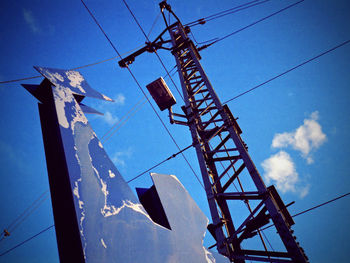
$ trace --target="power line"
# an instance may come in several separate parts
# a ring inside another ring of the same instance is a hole
[[[69,69],[70,70],[76,70],[84,68],[93,66],[110,61],[118,58],[118,56],[114,56],[114,57],[109,58],[95,62],[88,64],[76,67]],[[0,84],[4,84],[17,82],[27,80],[43,77],[40,75],[34,75],[36,76],[27,77],[16,79],[8,80],[4,81],[0,81]],[[257,0],[250,2],[221,12],[216,14],[214,14],[202,19],[210,18],[211,17],[219,14],[225,12],[229,11],[254,2],[258,1],[260,0]],[[148,34],[147,33],[147,37],[149,37],[161,13],[159,13],[154,21]],[[136,48],[126,52],[121,55],[123,56],[129,54],[143,46],[140,46]],[[199,20],[185,24],[187,25],[198,21]],[[206,42],[211,41],[209,40],[207,41],[203,41]],[[169,72],[167,72],[167,75],[169,75]]]
[[[184,102],[184,98],[182,94],[178,88],[174,81],[169,73],[169,72],[165,66],[164,62],[163,62],[158,53],[155,49],[154,52],[156,55],[162,66],[166,72],[174,86],[182,99]],[[148,35],[147,35],[138,21],[136,17],[128,5],[126,1],[127,0],[122,0],[124,4],[132,16],[134,20],[138,26],[148,42],[152,42],[149,39]]]
[[[181,154],[193,146],[193,144],[190,145],[184,148],[178,152],[173,154],[164,160],[148,169],[129,180],[125,183],[129,183],[128,184],[133,181],[140,177],[149,171],[170,160],[174,158],[179,154]],[[50,226],[36,234],[31,237],[20,243],[8,250],[0,254],[0,256],[2,256],[8,253],[18,247],[33,239],[34,238],[47,231],[55,225],[52,225]],[[47,190],[45,193],[46,193],[49,191]]]
[[[126,67],[132,77],[140,90],[150,105],[152,109],[158,118],[168,134],[178,149],[179,150],[181,150],[175,139],[165,124],[152,104],[133,73],[132,73],[131,69],[128,66]],[[98,27],[99,27],[101,31],[105,36],[108,41],[112,47],[118,55],[121,60],[123,58],[116,48],[103,29],[97,20],[84,2],[83,0],[81,0],[81,1],[88,12],[95,22]],[[203,184],[202,183],[191,165],[183,153],[181,153],[181,154],[190,168],[200,184],[204,188]]]
[[[193,146],[193,144],[190,145],[176,153],[172,154],[171,156],[155,165],[141,173],[131,179],[126,182],[129,183],[138,178],[149,171],[157,167],[165,162],[171,160],[169,159],[175,158],[178,154],[182,154],[185,151]]]
[[[118,130],[135,114],[139,111],[144,104],[146,102],[144,98],[142,98],[125,114],[124,113],[123,117],[114,124],[101,138],[100,140],[105,142],[110,139],[111,136]]]
[[[52,225],[48,227],[36,234],[25,240],[11,248],[7,250],[0,254],[0,256],[3,256],[8,253],[24,244],[31,240],[47,231],[53,227],[55,225]]]
[[[88,64],[84,65],[69,69],[70,70],[76,70],[84,68],[93,66],[110,61],[118,58],[118,56],[114,56],[114,57],[109,58],[95,62]],[[21,81],[26,80],[28,80],[42,77],[42,75],[37,75],[35,76],[22,78],[9,80],[4,81],[0,81],[0,84],[12,83]],[[161,13],[160,12],[154,21],[148,33],[148,37],[150,35],[153,30],[156,23]],[[133,49],[123,53],[122,56],[129,54],[137,50],[143,46],[144,45],[141,45]]]
[[[284,11],[301,3],[302,2],[304,2],[304,0],[301,0],[277,11],[267,16],[252,23],[235,31],[220,38],[216,40],[212,43],[207,45],[207,47],[219,42],[227,38],[244,30],[261,22]]]
[[[289,6],[272,14],[257,21],[236,31],[229,34],[223,37],[218,39],[216,38],[212,39],[212,40],[216,40],[210,44],[206,45],[206,47],[208,47],[228,37],[244,30],[250,27],[271,17],[285,10],[286,9],[292,7],[290,6]],[[113,56],[115,57],[108,58],[103,60],[88,64],[69,69],[70,70],[75,70],[93,66],[113,60],[119,57],[117,56]],[[38,75],[29,77],[22,78],[3,81],[0,81],[0,84],[12,83],[27,80],[43,77],[41,75]],[[134,51],[138,49],[143,46],[139,46],[139,47],[121,54],[121,56],[123,56],[133,52]],[[156,21],[158,19],[159,15],[158,15],[153,24],[150,31],[146,37],[148,40],[148,37],[153,29]],[[180,95],[182,97],[181,93],[172,79],[171,79],[173,83]],[[208,41],[198,42],[198,44],[203,44],[208,42],[211,41],[211,40],[206,40]],[[292,5],[295,5],[305,0],[300,1]],[[236,9],[242,6],[243,5],[236,7],[232,9]],[[159,56],[156,51],[157,57],[161,60]],[[257,1],[253,1],[248,3],[247,4],[249,4]],[[187,25],[195,22],[191,22],[187,24],[185,25]],[[165,69],[169,76],[169,72]],[[83,2],[83,3],[85,7],[85,3]],[[216,14],[212,15],[213,16]],[[207,16],[210,17],[212,16]]]
[[[350,195],[350,191],[349,193],[347,193],[335,198],[320,204],[305,210],[294,215],[291,217],[295,217],[308,212],[325,205],[333,202],[340,199]],[[17,248],[22,245],[36,237],[42,234],[47,231],[55,225],[52,225],[44,229],[38,233],[29,238],[22,242],[18,244],[4,252],[0,254],[0,256],[2,256]],[[273,226],[274,225],[270,225],[260,230],[264,230]]]
[[[244,30],[274,15],[283,11],[285,10],[283,9],[274,13],[251,24],[238,30],[223,37],[218,39],[214,38],[215,41],[210,44],[207,45],[207,47],[212,45],[228,37]],[[117,58],[118,58],[118,56],[114,56],[114,57],[109,58],[92,63],[76,67],[69,69],[70,70],[76,70],[84,68],[93,66],[113,60]],[[41,75],[37,75],[35,76],[28,77],[22,78],[3,81],[0,81],[0,84],[4,84],[17,82],[27,80],[43,77]],[[156,22],[160,14],[161,13],[159,13],[152,26],[150,32],[146,35],[145,35],[147,39],[153,29]],[[143,46],[140,46],[135,48],[122,54],[120,55],[122,56],[131,53],[136,50]],[[242,5],[233,8],[231,9],[236,9],[243,6],[256,2],[257,0],[256,1],[252,1]],[[232,10],[230,9],[227,10],[207,17],[205,18],[209,18],[216,15],[225,12]],[[181,93],[172,79],[171,79],[173,83],[180,95],[182,97]],[[208,41],[198,42],[199,44],[203,44],[208,42],[212,40],[206,40]],[[170,74],[169,73],[162,62],[161,62],[167,73],[168,76]],[[251,7],[264,2],[259,2],[261,3],[257,3],[254,5],[248,7]],[[300,1],[292,5],[295,5],[305,0]],[[196,22],[196,21],[185,24],[187,25]],[[160,60],[161,60],[157,52],[155,52]],[[292,7],[291,6],[284,8],[286,9],[290,7]],[[239,10],[234,11],[237,12],[241,10]],[[83,3],[85,7],[85,3],[83,2]],[[198,21],[202,19],[197,20]],[[264,1],[265,2],[268,0]],[[196,40],[195,41],[197,44]]]
[[[148,169],[129,180],[125,183],[129,183],[128,184],[133,181],[140,177],[149,171],[170,160],[174,158],[181,153],[181,154],[193,146],[193,144],[190,145],[184,148],[178,152],[173,154],[164,160]],[[50,226],[36,234],[20,243],[6,251],[0,254],[0,256],[2,256],[8,253],[18,247],[33,239],[34,238],[47,231],[55,225],[52,225]],[[39,199],[45,194],[49,191],[47,190],[36,200],[32,203],[36,203],[38,199]]]
[[[349,195],[350,195],[350,192],[347,193],[342,195],[325,202],[318,205],[312,207],[308,209],[302,211],[296,214],[292,215],[292,217],[295,217],[303,214],[313,210],[317,208],[321,207],[328,204],[345,197]],[[272,225],[274,224],[270,225],[261,229],[262,230],[268,229],[269,228],[275,225]]]
[[[17,227],[37,209],[38,209],[43,202],[46,201],[49,195],[48,194],[48,190],[47,190],[44,192],[34,201],[14,220],[10,223],[6,229],[1,233],[1,237],[0,241],[2,241],[5,237],[10,235]]]
[[[109,58],[95,62],[88,64],[76,67],[69,69],[70,70],[76,70],[84,68],[93,66],[110,61],[118,58],[118,56],[114,56],[114,57]],[[16,79],[8,80],[4,81],[0,81],[0,84],[4,84],[17,82],[27,80],[43,77],[40,75],[34,75],[36,76],[27,77]],[[250,2],[237,7],[232,8],[210,16],[206,17],[207,18],[220,14],[220,13],[229,11],[254,2],[258,1],[260,0],[256,0],[251,2]],[[154,21],[148,34],[147,33],[147,37],[149,37],[161,13],[159,13]],[[133,49],[122,54],[122,56],[129,54],[143,46],[139,46],[139,47]],[[196,22],[197,21],[195,21],[188,23],[188,24]],[[168,71],[167,74],[168,75],[169,75]]]
[[[188,23],[184,25],[187,26],[192,27],[200,24],[202,25],[206,23],[207,22],[220,18],[224,16],[238,12],[267,2],[271,0],[266,0],[259,2],[261,0],[256,0],[249,2],[220,12],[208,16]]]
[[[117,56],[116,56],[114,57],[113,57],[99,61],[92,63],[81,66],[79,66],[74,68],[68,69],[71,70],[75,70],[84,68],[96,65],[107,62],[108,61],[113,60],[117,58]],[[14,79],[5,81],[0,81],[0,84],[12,83],[21,81],[26,80],[28,80],[42,77],[42,75],[37,75],[35,76],[22,78],[18,79]],[[141,46],[125,53],[123,55],[128,54],[134,51],[135,50],[140,48]]]
[[[147,35],[149,37],[151,33],[151,32],[153,29],[161,14],[161,12],[159,12],[156,18],[153,23],[149,32]]]
[[[163,75],[163,79],[164,79],[170,75],[170,72],[172,77],[173,76],[175,75],[173,74],[177,74],[175,73],[179,71],[177,70],[174,71],[176,72],[172,73],[177,66],[176,65],[174,66],[173,67],[164,77]]]
[[[347,196],[348,195],[350,195],[350,192],[345,194],[330,200],[323,203],[315,206],[303,211],[296,214],[291,217],[295,217],[308,212],[325,205],[330,203]]]
[[[242,96],[264,85],[286,74],[306,64],[310,62],[339,48],[349,43],[350,41],[350,40],[348,40],[334,47],[323,52],[322,53],[311,58],[291,68],[264,82],[242,93],[224,102],[224,104],[225,104]]]
[[[127,116],[123,122],[117,122],[118,125],[117,126],[104,141],[104,143],[108,141],[116,132],[126,124],[126,122],[140,110],[146,102],[147,101],[143,101],[134,111],[135,112],[130,113],[129,116]]]

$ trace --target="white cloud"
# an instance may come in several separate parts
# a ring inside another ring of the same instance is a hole
[[[126,163],[125,162],[125,158],[130,159],[133,153],[133,151],[131,147],[128,148],[128,149],[124,151],[120,151],[115,153],[112,158],[112,160],[115,164],[116,166],[120,166],[125,167]]]
[[[100,117],[108,124],[111,125],[116,124],[119,120],[119,118],[118,117],[113,115],[110,111],[106,111],[108,112],[105,112],[103,116]]]
[[[295,185],[298,181],[299,177],[298,173],[296,172],[295,165],[289,154],[283,151],[281,151],[262,162],[262,166],[265,172],[264,176],[267,184],[270,184],[271,182],[276,183],[277,189],[284,193],[288,191],[295,192]]]
[[[25,22],[26,22],[34,34],[40,32],[40,29],[38,25],[37,24],[36,20],[33,15],[31,11],[27,9],[23,8],[22,11]]]
[[[113,125],[117,123],[119,120],[119,119],[116,115],[118,107],[115,106],[123,106],[125,103],[126,98],[125,97],[123,94],[119,93],[114,98],[114,103],[100,103],[96,105],[93,105],[93,107],[97,109],[101,112],[105,114],[104,115],[99,117],[100,118],[109,125]]]
[[[114,98],[115,103],[118,105],[124,105],[125,103],[125,99],[126,99],[124,95],[120,93]]]
[[[308,184],[306,185],[298,188],[296,189],[300,192],[299,193],[300,198],[304,198],[309,192],[310,188],[310,184]]]
[[[284,148],[290,146],[294,149],[301,152],[301,155],[306,159],[308,164],[312,163],[313,161],[311,154],[311,152],[317,149],[326,141],[327,137],[322,131],[321,125],[317,122],[319,115],[317,110],[310,115],[310,118],[304,120],[304,123],[293,132],[287,132],[276,134],[273,139],[272,144],[272,148]]]
[[[278,153],[263,161],[262,166],[264,170],[264,176],[266,184],[270,184],[271,183],[276,184],[277,189],[283,193],[290,192],[299,194],[300,198],[305,197],[308,193],[311,185],[301,185],[300,182],[299,175],[296,170],[295,165],[292,159],[289,154],[284,151],[279,151]]]

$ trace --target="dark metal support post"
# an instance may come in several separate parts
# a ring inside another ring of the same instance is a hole
[[[61,263],[80,262],[85,262],[76,214],[74,206],[73,195],[71,188],[66,160],[55,106],[51,87],[48,80],[44,80],[40,88],[44,94],[42,103],[38,103],[46,158],[49,181],[53,211],[59,255]]]

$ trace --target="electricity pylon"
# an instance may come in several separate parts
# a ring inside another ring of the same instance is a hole
[[[274,186],[266,187],[257,169],[248,153],[248,148],[241,137],[242,131],[227,105],[221,103],[204,70],[200,63],[199,51],[187,35],[190,31],[189,27],[184,27],[169,5],[164,1],[159,4],[167,28],[152,42],[147,42],[145,47],[118,62],[121,67],[126,67],[134,61],[135,57],[146,51],[154,52],[158,49],[169,49],[162,46],[166,43],[172,43],[171,52],[175,58],[183,93],[185,104],[182,108],[183,114],[172,113],[171,106],[176,103],[170,91],[162,79],[159,79],[146,86],[162,110],[169,109],[171,123],[186,125],[189,127],[199,163],[212,219],[208,229],[216,241],[217,250],[235,263],[242,263],[246,260],[269,262],[308,262],[308,258],[294,236],[291,227],[294,222],[287,209]],[[260,229],[271,221],[285,247],[285,251],[269,251],[265,243]],[[233,200],[248,207],[249,212],[247,217],[241,218],[241,222],[233,221],[232,217],[235,213]],[[264,249],[243,249],[242,242],[256,236],[260,238]],[[164,14],[166,9],[177,21],[169,26]],[[170,35],[170,40],[163,40],[163,36],[167,30]],[[245,188],[253,186],[253,190],[246,191]],[[173,117],[182,118],[177,120]]]

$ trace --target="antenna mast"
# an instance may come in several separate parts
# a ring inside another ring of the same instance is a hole
[[[212,221],[208,229],[216,241],[215,245],[219,253],[229,258],[231,262],[243,263],[247,260],[265,262],[308,262],[308,258],[294,236],[291,227],[294,223],[292,218],[274,186],[266,187],[257,169],[248,153],[248,148],[241,137],[242,131],[227,105],[221,103],[204,70],[200,63],[201,58],[197,48],[187,35],[190,31],[190,27],[184,27],[167,2],[163,1],[159,4],[167,28],[152,42],[148,42],[145,47],[118,62],[120,66],[126,67],[134,61],[135,57],[146,51],[153,52],[161,48],[164,43],[172,43],[171,52],[175,58],[183,93],[185,104],[182,108],[183,114],[172,113],[171,107],[175,102],[170,92],[162,80],[156,81],[147,86],[158,105],[162,104],[161,109],[168,108],[170,115],[170,123],[185,125],[189,127],[198,160],[210,210]],[[259,229],[268,224],[271,219],[286,250],[282,252],[268,251]],[[234,210],[233,201],[248,206],[249,214],[241,222],[233,221]],[[264,250],[243,249],[241,245],[244,240],[259,236],[263,244]],[[168,25],[165,14],[165,9],[177,20],[174,24]],[[167,30],[171,36],[170,40],[164,41],[162,36]],[[160,92],[153,91],[165,85]],[[164,102],[169,101],[168,106],[164,106]],[[175,121],[174,117],[183,118]],[[244,188],[250,188],[249,192],[244,190]],[[154,94],[162,94],[161,98]]]

